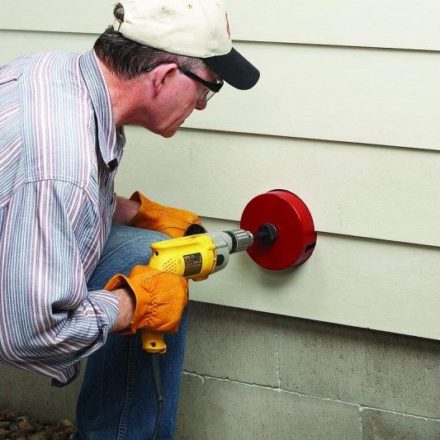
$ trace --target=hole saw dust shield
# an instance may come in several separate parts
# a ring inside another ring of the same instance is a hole
[[[240,225],[242,229],[249,231],[257,237],[271,232],[275,234],[269,240],[261,239],[254,240],[253,244],[247,249],[248,254],[257,264],[266,269],[276,271],[287,269],[301,264],[307,260],[312,254],[316,244],[317,237],[312,216],[306,204],[295,194],[287,190],[275,189],[255,197],[247,204],[242,214]]]

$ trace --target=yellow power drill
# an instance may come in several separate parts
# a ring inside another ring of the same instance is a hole
[[[152,256],[148,265],[162,271],[174,273],[196,281],[205,280],[209,275],[222,269],[228,264],[230,254],[246,250],[251,246],[254,240],[254,236],[251,232],[241,229],[228,231],[197,234],[156,242],[151,245]],[[163,334],[142,329],[142,341],[143,347],[147,352],[161,354],[166,352],[166,345],[163,339]]]

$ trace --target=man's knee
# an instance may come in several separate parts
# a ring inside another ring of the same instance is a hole
[[[123,236],[119,236],[116,250],[114,252],[118,254],[118,258],[124,261],[131,267],[140,264],[148,264],[152,254],[150,244],[170,238],[164,234],[155,231],[129,227],[125,227],[122,231]],[[118,233],[121,234],[120,227]]]
[[[156,242],[165,240],[170,238],[166,235],[155,231],[148,230],[138,229],[138,233],[135,237],[131,237],[127,242],[125,247],[124,252],[131,260],[133,266],[139,264],[148,264],[152,254],[151,244]]]
[[[88,287],[92,290],[101,288],[111,277],[117,273],[123,273],[128,275],[134,265],[147,265],[152,255],[150,245],[155,242],[170,238],[162,233],[154,231],[118,225],[114,225],[99,262],[92,275],[88,283]]]

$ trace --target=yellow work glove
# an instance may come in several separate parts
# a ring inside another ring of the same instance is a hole
[[[129,275],[127,276],[120,274],[114,276],[109,280],[104,288],[110,291],[121,288],[127,288],[134,294],[135,300],[135,311],[130,325],[128,329],[129,333],[134,333],[141,328],[145,328],[151,331],[163,333],[172,333],[177,332],[184,309],[188,302],[188,284],[185,278],[173,273],[165,272],[160,271],[149,266],[143,266],[139,265],[133,267]]]
[[[153,230],[164,233],[173,238],[184,236],[186,231],[193,225],[199,225],[202,231],[198,230],[197,232],[203,232],[204,228],[200,226],[201,222],[197,215],[185,210],[164,206],[156,202],[147,199],[144,195],[139,192],[135,192],[129,199],[140,203],[139,209],[134,218],[130,221],[128,225],[145,229]]]

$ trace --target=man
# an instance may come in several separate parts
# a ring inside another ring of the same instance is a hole
[[[226,10],[220,0],[126,0],[114,7],[115,23],[95,43],[94,50],[82,55],[55,52],[25,56],[0,69],[0,359],[7,364],[51,376],[55,385],[67,384],[78,375],[80,359],[89,356],[83,384],[78,403],[78,440],[151,439],[157,420],[157,405],[149,355],[142,351],[138,329],[167,332],[168,351],[160,360],[165,402],[157,438],[173,438],[186,328],[187,281],[179,276],[154,270],[148,266],[150,242],[183,235],[191,224],[201,224],[197,216],[189,212],[159,205],[137,192],[128,200],[114,196],[113,184],[125,141],[123,126],[130,124],[138,125],[165,137],[171,137],[194,109],[204,110],[211,96],[220,91],[224,80],[238,89],[248,89],[258,81],[259,72],[232,47]]]

